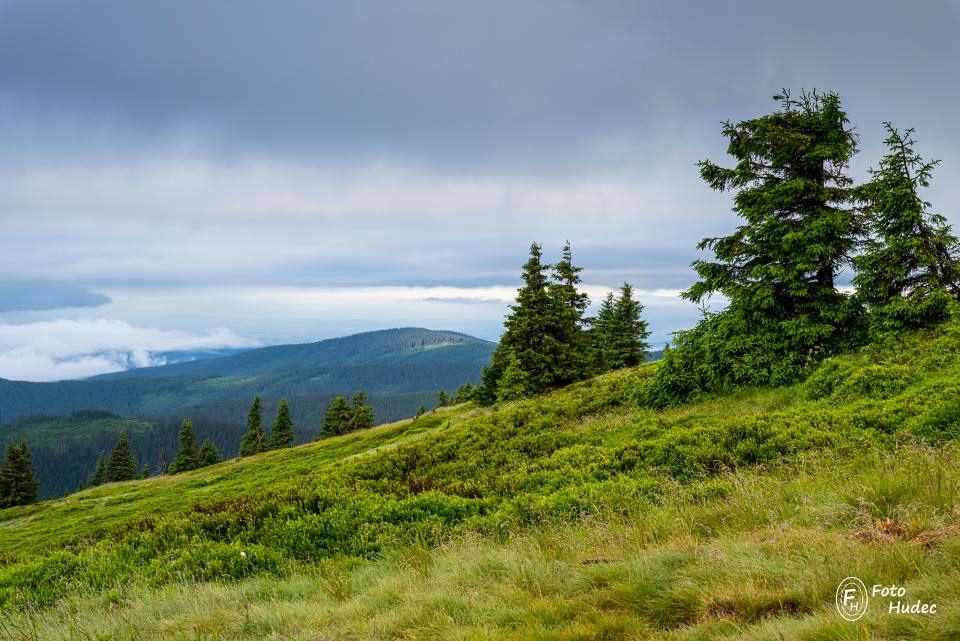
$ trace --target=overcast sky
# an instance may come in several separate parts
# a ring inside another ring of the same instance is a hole
[[[457,330],[496,340],[530,242],[541,242],[549,259],[568,238],[594,300],[626,279],[640,290],[657,347],[699,315],[675,294],[691,284],[696,242],[735,225],[728,196],[709,191],[697,177],[696,160],[726,161],[720,123],[764,114],[776,106],[769,97],[783,87],[837,90],[862,140],[852,171],[861,177],[882,151],[882,120],[917,129],[920,152],[943,161],[927,197],[955,224],[960,223],[960,135],[955,113],[960,102],[960,1],[774,2],[512,1],[179,1],[0,1],[0,377],[39,380],[83,376],[150,361],[158,351],[307,341],[385,327],[413,325]]]

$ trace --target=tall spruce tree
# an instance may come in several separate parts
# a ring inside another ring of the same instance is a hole
[[[519,288],[516,299],[505,321],[505,330],[493,355],[491,365],[484,370],[482,400],[489,402],[499,397],[500,380],[510,365],[523,376],[511,374],[514,382],[522,378],[526,395],[535,394],[579,379],[583,372],[583,349],[577,338],[579,320],[565,290],[552,289],[548,273],[551,265],[543,263],[541,247],[535,243],[530,246],[530,258],[524,266],[522,275],[523,285]],[[511,382],[511,394],[519,388]]]
[[[776,97],[783,109],[759,118],[724,125],[723,134],[729,139],[728,152],[737,161],[732,169],[706,161],[699,163],[701,176],[711,188],[720,191],[735,190],[734,211],[745,221],[729,236],[703,239],[698,248],[713,250],[714,261],[697,260],[693,266],[701,279],[682,295],[698,304],[717,292],[730,300],[727,308],[703,320],[694,330],[678,334],[673,356],[671,368],[685,362],[690,376],[681,376],[663,365],[658,372],[658,381],[696,380],[696,386],[715,390],[737,384],[780,384],[797,379],[806,364],[859,338],[859,306],[836,288],[836,274],[849,260],[862,235],[862,220],[855,208],[855,194],[846,166],[857,149],[857,141],[836,94],[804,93],[796,100],[786,92]],[[674,400],[691,390],[674,390]]]
[[[222,462],[222,458],[220,453],[211,439],[207,438],[203,442],[198,453],[198,467],[205,467]]]
[[[196,440],[191,421],[185,420],[182,425],[179,437],[180,443],[180,448],[170,465],[168,469],[168,473],[175,474],[197,469],[199,465],[198,456],[196,449]]]
[[[275,419],[272,425],[271,434],[272,447],[275,449],[286,448],[293,444],[295,437],[293,423],[287,402],[284,397],[280,402]]]
[[[633,298],[633,288],[625,281],[614,304],[611,320],[607,330],[608,342],[607,352],[608,356],[607,367],[611,369],[637,366],[647,360],[649,345],[646,340],[649,336],[648,323],[641,318],[643,306]]]
[[[580,275],[584,268],[573,265],[571,244],[566,240],[561,255],[561,260],[552,266],[552,281],[548,287],[550,293],[567,313],[560,317],[562,330],[559,339],[565,344],[568,361],[568,369],[567,382],[585,378],[591,374],[589,340],[586,330],[586,321],[584,315],[590,303],[589,296],[578,289],[582,282]]]
[[[870,170],[872,180],[859,189],[866,206],[871,234],[862,254],[854,259],[857,272],[853,282],[871,314],[871,330],[874,336],[922,327],[943,320],[949,315],[949,302],[960,295],[960,269],[957,262],[958,242],[944,216],[930,212],[930,204],[921,198],[920,191],[928,186],[938,161],[926,162],[915,150],[914,129],[908,129],[901,134],[891,123],[886,122],[888,153],[881,160],[878,168]]]
[[[375,420],[373,410],[366,402],[366,396],[365,391],[361,390],[356,392],[353,398],[353,405],[351,409],[351,430],[366,429],[374,426]]]
[[[137,478],[137,466],[125,432],[121,431],[118,437],[116,444],[109,457],[106,466],[106,481],[111,482],[132,480]]]
[[[36,501],[39,484],[36,478],[30,454],[26,440],[22,440],[19,444],[10,444],[6,446],[4,466],[0,471],[0,507],[12,507],[32,504]]]
[[[449,399],[445,389],[442,388],[439,390],[437,402],[437,407],[444,407],[449,405]]]
[[[101,452],[98,458],[95,468],[87,482],[87,487],[96,487],[108,481],[107,466],[107,459],[103,452]]]
[[[352,427],[353,413],[349,404],[346,398],[342,396],[336,396],[328,405],[325,411],[323,422],[320,433],[320,437],[329,436],[337,436],[347,433]]]
[[[564,305],[570,309],[576,319],[582,319],[590,303],[588,295],[579,291],[578,287],[582,282],[580,275],[584,268],[573,265],[571,243],[566,241],[562,250],[560,261],[553,265],[553,282],[550,287],[554,294]]]
[[[611,332],[614,322],[616,300],[613,292],[609,292],[601,303],[597,316],[591,319],[589,334],[592,360],[594,371],[600,373],[609,371],[614,368],[611,364],[613,357],[610,351],[612,345]]]
[[[255,454],[266,451],[267,447],[267,440],[263,425],[263,411],[261,399],[259,395],[257,395],[249,408],[247,422],[247,428],[240,445],[239,453],[241,457]]]

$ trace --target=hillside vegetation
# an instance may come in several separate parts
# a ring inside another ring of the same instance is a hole
[[[307,446],[232,461],[193,473],[100,487],[56,501],[0,511],[0,602],[9,613],[0,631],[12,638],[241,638],[274,636],[278,638],[727,639],[952,639],[960,635],[956,606],[960,592],[960,448],[960,323],[954,322],[826,360],[804,383],[785,388],[746,390],[659,412],[638,408],[634,400],[657,364],[615,372],[533,399],[490,409],[461,406]],[[878,610],[856,623],[845,622],[832,610],[835,585],[849,573],[875,583],[906,585],[912,596],[940,603],[942,617],[891,617]]]

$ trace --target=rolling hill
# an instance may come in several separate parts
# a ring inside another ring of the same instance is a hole
[[[117,380],[148,377],[201,376],[253,376],[280,371],[306,371],[339,369],[375,365],[379,366],[394,365],[470,364],[480,366],[488,363],[496,344],[463,334],[449,331],[435,331],[418,328],[399,328],[364,333],[305,344],[282,345],[246,350],[240,353],[216,358],[177,363],[162,366],[132,369],[93,377],[89,380]]]
[[[658,365],[614,372],[537,398],[489,409],[464,405],[316,443],[232,461],[190,473],[98,487],[57,500],[0,511],[0,633],[12,638],[423,639],[770,639],[952,639],[960,637],[960,473],[960,322],[827,360],[803,383],[783,388],[741,390],[658,412],[636,406],[635,391]],[[890,616],[882,599],[857,623],[842,620],[833,606],[838,583],[852,573],[870,584],[903,586],[908,600],[938,603],[940,616]]]
[[[93,472],[99,454],[110,451],[119,431],[127,430],[137,462],[155,468],[162,448],[169,459],[177,448],[179,425],[184,418],[191,418],[200,439],[210,437],[225,456],[236,456],[250,402],[256,394],[262,395],[268,424],[282,396],[289,400],[298,444],[316,438],[325,406],[337,395],[352,395],[356,390],[365,389],[378,422],[387,422],[414,415],[419,406],[433,407],[440,387],[452,391],[466,380],[477,380],[496,344],[458,333],[402,327],[306,344],[273,346],[156,367],[135,369],[78,381],[35,383],[0,380],[0,446],[27,437],[37,463],[41,498],[52,498],[76,489]],[[91,419],[90,407],[109,414]]]
[[[306,344],[266,347],[220,357],[131,370],[78,381],[33,383],[0,379],[0,415],[5,421],[37,414],[67,414],[80,409],[97,408],[125,416],[146,416],[195,414],[209,417],[212,413],[225,420],[242,419],[245,408],[256,393],[273,400],[284,396],[303,399],[300,419],[316,425],[326,399],[364,389],[371,395],[382,418],[388,420],[411,415],[419,404],[435,396],[440,387],[452,390],[467,380],[476,380],[483,365],[487,363],[496,344],[459,333],[402,327]]]

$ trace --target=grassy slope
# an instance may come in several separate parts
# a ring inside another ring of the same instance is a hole
[[[724,474],[705,486],[678,487],[668,504],[636,504],[627,514],[601,515],[577,524],[551,524],[503,541],[465,535],[436,550],[415,546],[393,550],[374,561],[353,566],[331,563],[281,577],[260,577],[233,583],[208,583],[108,591],[98,596],[69,597],[57,608],[12,618],[0,631],[21,638],[332,639],[511,639],[806,640],[956,639],[960,629],[960,531],[944,524],[957,516],[958,451],[934,453],[915,449],[895,457],[867,456],[783,470],[774,475]],[[856,625],[839,619],[831,602],[838,582],[850,573],[866,581],[907,586],[909,596],[938,602],[941,612],[937,617],[889,617],[876,608]],[[888,536],[872,526],[871,513],[888,513],[908,523],[905,532]]]
[[[9,560],[0,577],[13,613],[0,631],[14,638],[89,636],[213,638],[401,638],[951,639],[960,637],[959,453],[954,441],[960,409],[960,327],[951,325],[931,334],[831,361],[800,387],[745,392],[660,414],[634,409],[625,400],[646,370],[619,373],[495,413],[458,409],[416,424],[399,423],[372,431],[176,478],[113,485],[38,506],[0,512],[0,553]],[[76,582],[49,594],[36,587],[51,548],[69,543],[96,562],[134,549],[151,561],[164,554],[177,566],[176,552],[157,543],[166,537],[196,545],[229,540],[234,554],[262,546],[279,554],[282,562],[233,571],[215,555],[192,560],[219,569],[211,576],[114,573],[99,583],[80,562]],[[859,624],[843,623],[832,610],[834,586],[849,573],[871,582],[907,584],[911,596],[941,603],[938,617],[888,617],[875,610]],[[359,538],[371,543],[344,555],[326,544]],[[172,517],[145,529],[142,520],[160,510]],[[326,517],[351,507],[357,518],[332,521]],[[198,501],[208,504],[204,510],[175,515]],[[369,456],[346,457],[387,445]],[[329,538],[335,524],[344,538]],[[43,605],[65,594],[56,608]]]
[[[107,484],[62,498],[27,506],[0,511],[0,559],[23,559],[56,547],[61,547],[92,539],[98,539],[135,521],[159,513],[181,511],[199,502],[232,498],[288,481],[299,476],[312,474],[320,467],[366,451],[374,451],[403,439],[408,440],[469,415],[470,411],[457,413],[438,411],[413,422],[406,421],[378,426],[366,431],[282,451],[274,451],[243,459],[234,459],[193,472],[174,476],[159,476],[140,481]]]

